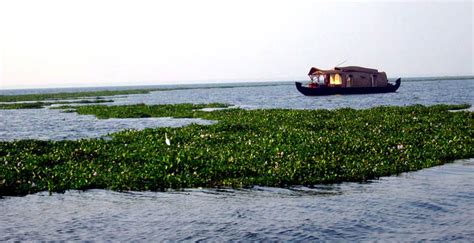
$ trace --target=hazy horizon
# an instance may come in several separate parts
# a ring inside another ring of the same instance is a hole
[[[304,80],[310,67],[314,66],[329,69],[344,61],[342,66],[353,65],[370,67],[385,71],[389,77],[474,76],[473,25],[473,2],[469,1],[356,1],[216,1],[210,0],[196,1],[81,1],[69,2],[52,0],[40,1],[20,1],[0,2],[0,26],[3,34],[0,40],[0,89],[70,87],[162,85],[204,83],[281,81]]]

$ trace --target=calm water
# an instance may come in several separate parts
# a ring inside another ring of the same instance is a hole
[[[22,197],[9,197],[0,199],[0,240],[229,240],[348,240],[363,241],[372,240],[411,241],[426,240],[474,242],[474,158],[446,165],[364,183],[346,183],[331,185],[318,185],[314,188],[272,188],[260,187],[242,190],[192,189],[176,192],[140,192],[120,193],[103,190],[90,190],[85,192],[69,191],[64,194],[39,193]],[[225,102],[249,109],[266,108],[331,109],[343,107],[364,108],[382,105],[436,104],[441,103],[457,104],[466,103],[473,104],[474,80],[441,80],[425,82],[405,82],[397,93],[347,96],[305,97],[299,94],[293,85],[285,84],[267,87],[208,88],[188,90],[162,91],[148,94],[114,97],[114,104],[148,103],[155,104],[190,102],[194,103]],[[207,123],[203,120],[161,118],[157,119],[121,119],[99,120],[91,116],[79,116],[73,113],[62,113],[58,110],[42,109],[38,110],[0,110],[0,140],[8,140],[28,138],[47,139],[72,139],[101,136],[121,129],[163,126],[180,126],[195,122]]]

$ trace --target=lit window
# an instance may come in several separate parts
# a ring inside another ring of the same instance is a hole
[[[330,76],[330,84],[335,85],[342,85],[342,79],[340,74],[333,74],[331,75]]]

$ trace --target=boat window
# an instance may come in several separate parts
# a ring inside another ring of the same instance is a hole
[[[330,84],[335,85],[342,85],[342,79],[340,74],[333,74],[331,75],[330,76]]]
[[[318,75],[316,79],[317,82],[320,83],[325,83],[325,75]]]

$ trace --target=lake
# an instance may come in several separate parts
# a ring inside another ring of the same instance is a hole
[[[317,97],[305,97],[296,90],[294,83],[273,83],[269,86],[242,84],[223,88],[222,85],[206,86],[196,89],[186,89],[166,91],[159,91],[143,94],[107,97],[115,101],[105,105],[118,105],[144,103],[149,104],[204,103],[216,102],[233,104],[238,107],[249,109],[286,108],[291,109],[334,109],[348,107],[359,109],[385,105],[392,105],[401,106],[417,104],[429,105],[438,104],[473,104],[474,78],[465,80],[443,80],[408,82],[403,82],[397,93],[361,95],[341,95]],[[100,120],[92,116],[79,116],[74,113],[64,113],[60,110],[52,109],[31,110],[0,110],[0,140],[9,141],[16,139],[28,139],[57,140],[86,138],[102,136],[124,129],[143,129],[149,127],[171,126],[175,127],[189,124],[193,122],[201,124],[211,124],[212,122],[196,119],[149,118],[143,119],[116,119]],[[102,90],[107,88],[81,88],[77,89],[15,90],[3,90],[0,94],[7,94],[86,91]],[[165,86],[172,88],[180,86]],[[144,88],[139,86],[130,88]]]
[[[43,192],[21,197],[6,197],[0,200],[0,240],[174,240],[211,240],[215,241],[232,240],[352,240],[357,241],[380,240],[403,241],[435,240],[440,241],[474,241],[474,158],[445,165],[371,181],[367,183],[346,183],[327,185],[316,185],[312,188],[302,187],[280,188],[258,187],[237,190],[233,189],[198,188],[166,192],[114,192],[105,190],[71,191],[61,194]],[[149,104],[202,103],[218,102],[231,104],[247,109],[287,108],[296,109],[334,109],[348,107],[359,109],[385,105],[473,104],[474,79],[460,80],[441,80],[403,82],[397,93],[365,95],[306,97],[297,92],[293,83],[273,83],[269,86],[237,85],[233,87],[224,87],[209,85],[201,88],[151,92],[147,94],[112,97],[115,102],[107,105],[143,103]],[[75,139],[105,136],[109,133],[125,129],[139,129],[162,126],[182,126],[192,123],[213,124],[207,120],[162,118],[98,120],[92,116],[82,116],[51,109],[33,110],[0,110],[0,141],[31,138],[49,140]],[[1,93],[29,93],[53,92],[49,90],[16,90]]]

